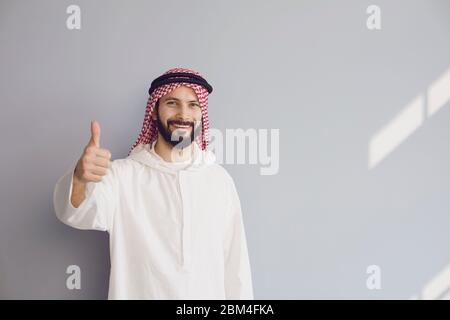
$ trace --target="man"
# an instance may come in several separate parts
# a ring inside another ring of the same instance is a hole
[[[191,69],[175,68],[166,72],[152,82],[142,129],[127,158],[111,161],[111,153],[106,149],[100,147],[100,125],[95,121],[91,123],[91,138],[81,157],[56,184],[54,195],[54,206],[57,217],[67,225],[80,229],[91,229],[107,231],[110,237],[110,251],[111,261],[109,299],[253,299],[252,279],[240,202],[233,180],[224,168],[215,162],[214,154],[207,149],[209,128],[207,108],[208,94],[212,92],[212,87],[199,73]]]

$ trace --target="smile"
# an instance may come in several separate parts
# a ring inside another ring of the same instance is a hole
[[[189,125],[185,125],[171,124],[173,126],[177,128],[182,128],[186,129],[192,127]]]

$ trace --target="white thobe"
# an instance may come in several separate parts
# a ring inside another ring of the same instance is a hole
[[[78,229],[91,229],[109,232],[111,264],[108,299],[253,299],[252,277],[240,202],[233,179],[222,166],[216,163],[213,152],[201,150],[195,141],[192,160],[186,163],[166,162],[154,151],[154,144],[138,145],[127,158],[114,160],[101,182],[91,182],[87,184],[84,201],[76,208],[70,203],[75,162],[57,182],[54,192],[54,206],[57,217],[66,224]]]

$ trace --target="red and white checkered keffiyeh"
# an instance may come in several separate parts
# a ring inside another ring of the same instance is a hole
[[[160,86],[149,96],[145,113],[143,125],[140,134],[130,150],[129,155],[134,148],[140,144],[150,144],[158,138],[158,130],[156,121],[153,121],[151,116],[156,103],[160,98],[181,86],[186,86],[192,88],[196,94],[198,98],[202,114],[202,125],[201,132],[196,139],[196,141],[203,151],[207,149],[209,141],[209,132],[208,107],[208,91],[203,86],[191,83],[179,82],[181,83],[172,83]],[[165,72],[164,74],[183,72],[196,74],[197,75],[202,76],[200,73],[191,69],[183,68],[174,68]]]

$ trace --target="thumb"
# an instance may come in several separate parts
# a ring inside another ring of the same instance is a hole
[[[100,146],[100,126],[98,122],[94,120],[92,121],[91,122],[91,135],[90,144],[94,144],[95,146],[99,148]]]

